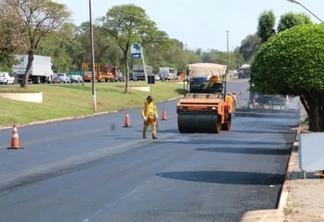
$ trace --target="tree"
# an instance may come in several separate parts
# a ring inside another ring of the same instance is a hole
[[[295,13],[289,12],[291,13],[287,13],[281,16],[279,21],[277,30],[280,32],[293,27],[293,26],[307,24],[312,24],[312,22],[311,18],[307,15],[303,13]]]
[[[192,64],[201,62],[200,55],[199,53],[199,56],[196,52],[196,51],[191,50],[187,49],[185,49],[185,52],[186,58],[188,62],[188,64]]]
[[[166,34],[166,33],[161,31],[159,35],[161,37],[155,37],[153,38],[160,40],[158,41],[151,41],[144,44],[146,63],[154,67],[154,71],[156,74],[159,70],[159,67],[172,67],[176,68],[177,67],[179,63],[177,62],[181,60],[181,51],[183,47],[183,44],[177,40],[173,39],[169,39]]]
[[[268,10],[270,11],[264,11],[259,17],[258,21],[257,36],[261,39],[261,43],[265,43],[269,38],[276,34],[275,29],[275,21],[276,19],[274,14],[272,10]]]
[[[120,48],[116,43],[114,39],[110,36],[107,30],[103,28],[99,25],[94,25],[93,29],[94,49],[94,55],[95,63],[99,63],[101,65],[110,65],[114,64],[119,66],[119,61],[122,56],[122,53]],[[88,52],[91,52],[91,42],[89,41],[90,31],[90,22],[83,22],[80,27],[81,32],[77,39],[79,43],[83,46],[83,53],[79,56],[80,63],[85,62],[91,63],[91,54]]]
[[[233,52],[234,62],[234,68],[236,69],[242,65],[246,63],[247,63],[243,57],[242,53],[240,53],[240,47],[236,47]],[[253,57],[254,59],[254,56]]]
[[[65,5],[53,2],[50,0],[2,0],[4,5],[8,10],[8,14],[12,14],[15,15],[19,24],[23,24],[22,26],[23,32],[27,35],[23,40],[27,47],[28,62],[26,68],[24,81],[21,82],[21,87],[25,87],[28,80],[35,54],[41,40],[47,36],[50,33],[60,28],[64,22],[70,15],[70,14],[66,9]]]
[[[252,66],[251,82],[253,85],[253,90],[263,93],[284,95],[299,96],[300,100],[304,107],[309,117],[309,131],[324,131],[324,50],[324,25],[300,25],[283,31],[263,45],[257,54]]]
[[[71,23],[65,23],[60,30],[51,32],[44,38],[40,41],[37,51],[36,49],[36,54],[45,55],[51,56],[53,64],[55,64],[55,71],[60,72],[68,72],[69,70],[73,70],[80,69],[80,63],[78,59],[84,52],[82,45],[76,41],[76,37],[78,34],[78,27]]]
[[[23,40],[24,32],[23,25],[18,19],[16,14],[12,13],[8,10],[8,6],[2,1],[0,1],[0,66],[4,69],[10,69],[12,65],[16,62],[15,60],[14,53],[19,50],[23,50],[25,45],[22,40]]]
[[[123,59],[126,70],[125,93],[129,93],[129,66],[128,61],[130,49],[131,45],[135,43],[146,43],[149,41],[155,41],[151,38],[160,34],[161,34],[158,30],[154,21],[150,20],[148,16],[146,15],[145,10],[133,4],[125,4],[127,5],[114,6],[107,12],[106,16],[102,18],[102,28],[106,29],[110,35],[114,38],[116,42],[123,52]]]
[[[248,35],[243,41],[242,39],[241,45],[239,49],[239,51],[242,55],[245,61],[245,63],[248,63],[254,56],[257,52],[261,43],[261,39],[256,35]]]

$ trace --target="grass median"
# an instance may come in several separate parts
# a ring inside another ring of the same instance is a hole
[[[0,97],[1,114],[0,119],[0,127],[12,126],[14,124],[24,124],[37,121],[41,121],[69,117],[76,117],[94,114],[93,107],[92,84],[87,82],[85,85],[72,83],[74,84],[52,84],[28,85],[27,90],[21,89],[18,85],[10,86],[0,86],[0,92],[43,92],[43,103],[35,103],[16,101]],[[125,83],[112,83],[95,83],[97,106],[97,113],[119,110],[124,110],[136,107],[141,107],[145,101],[145,98],[151,93],[134,89],[131,87],[142,87],[149,86],[142,82],[130,82],[130,93],[124,94]],[[183,91],[183,85],[175,81],[169,81],[165,82],[158,81],[151,85],[151,91],[155,102],[159,102],[182,95]]]

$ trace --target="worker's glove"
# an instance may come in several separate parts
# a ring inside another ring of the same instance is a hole
[[[144,116],[143,119],[145,121],[147,121],[147,117]]]
[[[155,119],[158,119],[158,114],[155,114]]]

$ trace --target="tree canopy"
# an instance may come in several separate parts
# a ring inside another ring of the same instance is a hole
[[[253,85],[253,90],[263,93],[284,95],[299,96],[302,103],[309,117],[309,129],[312,131],[324,131],[324,53],[324,25],[299,25],[286,30],[271,38],[260,48],[252,64],[251,82]]]
[[[26,47],[26,51],[28,55],[28,62],[25,74],[25,80],[21,84],[22,87],[26,87],[26,85],[34,58],[34,55],[42,39],[50,33],[56,30],[62,26],[64,22],[70,15],[70,14],[66,9],[65,5],[53,2],[50,0],[2,0],[2,6],[7,10],[7,14],[15,17],[15,21],[19,26],[21,32],[25,34],[19,38],[23,43]]]
[[[11,65],[15,63],[15,57],[12,55],[16,52],[26,49],[23,39],[24,39],[25,31],[23,25],[20,21],[16,13],[11,13],[10,9],[10,5],[7,4],[7,1],[0,1],[0,68],[5,70],[11,68]]]
[[[257,52],[259,48],[261,40],[257,35],[248,35],[241,43],[241,45],[239,49],[239,51],[242,55],[245,61],[247,62],[252,60],[254,56]]]
[[[296,13],[290,12],[281,16],[279,21],[277,31],[280,32],[293,27],[297,25],[310,24],[312,24],[312,22],[311,18],[307,15],[303,13]]]
[[[128,59],[131,45],[137,43],[141,44],[149,42],[155,42],[167,37],[165,33],[158,30],[154,21],[150,20],[146,13],[144,9],[133,4],[127,4],[125,5],[115,6],[108,10],[106,16],[102,18],[102,27],[114,39],[123,52],[123,57],[124,63],[126,70],[126,76],[125,93],[129,92],[129,70]]]
[[[261,13],[258,20],[257,35],[261,40],[261,44],[262,43],[266,42],[269,38],[276,34],[275,30],[275,26],[276,18],[274,12],[271,10],[267,11],[265,11]]]
[[[16,54],[29,54],[32,61],[32,54],[50,56],[57,72],[67,72],[81,69],[81,63],[91,63],[90,24],[87,20],[79,26],[69,23],[69,13],[65,5],[58,4],[50,0],[0,0],[0,71],[10,71]],[[97,18],[93,27],[95,62],[102,66],[116,64],[124,74],[128,74],[128,64],[127,59],[131,68],[131,64],[141,63],[141,60],[131,60],[130,47],[132,43],[141,43],[144,52],[146,64],[154,67],[154,73],[158,73],[159,67],[173,67],[179,71],[185,72],[187,64],[200,62],[227,63],[227,53],[212,49],[205,50],[201,49],[191,49],[178,39],[170,38],[166,32],[157,28],[155,23],[146,14],[144,9],[131,4],[119,5],[107,10],[107,15]],[[229,51],[229,64],[231,70],[246,62],[240,52],[238,46],[234,49]],[[129,39],[125,37],[129,30],[131,38],[126,47],[122,47]],[[123,49],[127,49],[126,55]]]

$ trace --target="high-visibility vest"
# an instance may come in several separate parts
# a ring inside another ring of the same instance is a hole
[[[157,115],[157,110],[156,106],[154,102],[148,103],[149,102],[145,102],[144,105],[144,107],[142,111],[142,117],[153,118]]]
[[[231,95],[226,95],[225,99],[226,103],[231,104],[233,103],[233,99]]]

